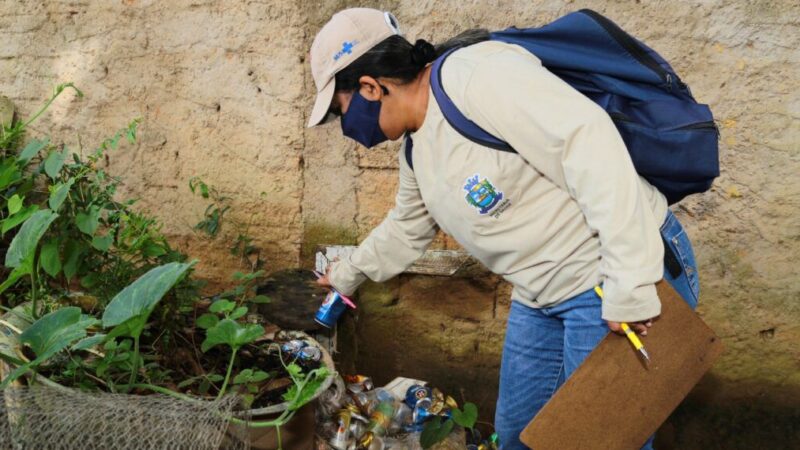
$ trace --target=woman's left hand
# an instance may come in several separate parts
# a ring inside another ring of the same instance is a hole
[[[642,321],[636,322],[628,322],[628,324],[633,331],[643,336],[647,336],[647,331],[652,325],[654,320],[655,320],[659,317],[657,316],[650,319]],[[610,330],[620,335],[624,335],[625,333],[621,326],[621,322],[607,321],[608,326]]]

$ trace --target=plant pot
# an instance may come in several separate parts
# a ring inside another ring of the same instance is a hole
[[[220,448],[246,448],[270,450],[278,448],[278,432],[274,426],[258,427],[256,423],[276,419],[289,405],[285,402],[267,407],[235,412],[233,414],[237,419],[246,421],[257,426],[251,426],[229,422]],[[316,341],[304,333],[298,332],[288,332],[290,338],[307,340],[310,345],[318,347],[321,351],[321,362],[330,372],[310,402],[298,410],[292,419],[280,428],[282,448],[296,450],[312,449],[315,425],[315,407],[313,400],[328,389],[336,376],[334,364],[330,354]],[[30,325],[13,313],[6,313],[0,317],[0,352],[19,358],[19,348],[18,333]],[[67,393],[71,395],[81,395],[81,391],[61,385],[41,375],[32,375],[35,381],[58,392]],[[13,368],[0,359],[0,379]],[[3,398],[0,402],[9,402],[9,398]],[[175,446],[183,442],[173,442]],[[174,402],[182,401],[174,398]],[[22,385],[17,381],[15,385]]]
[[[290,332],[290,338],[304,340],[321,350],[321,363],[329,369],[329,374],[315,394],[311,402],[300,408],[289,422],[280,428],[280,436],[283,448],[289,450],[310,450],[314,448],[314,439],[316,423],[315,414],[315,400],[330,387],[336,375],[335,366],[332,358],[325,348],[307,334],[300,332]],[[247,438],[251,449],[260,450],[271,450],[278,449],[278,432],[275,427],[253,427],[231,423],[229,427],[229,437],[233,440]],[[288,403],[284,403],[237,413],[238,416],[253,423],[273,420],[286,410]]]

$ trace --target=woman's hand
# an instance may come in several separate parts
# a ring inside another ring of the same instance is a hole
[[[633,331],[643,336],[647,336],[647,329],[651,327],[654,320],[658,319],[658,316],[657,316],[650,319],[642,321],[636,322],[628,322],[628,324]],[[607,321],[608,326],[610,330],[620,335],[625,335],[625,333],[622,329],[621,322]]]
[[[328,264],[325,274],[317,279],[317,284],[321,286],[329,289],[333,287],[332,286],[329,279],[329,276],[331,272],[333,264],[332,263],[339,259],[337,257],[335,260]]]

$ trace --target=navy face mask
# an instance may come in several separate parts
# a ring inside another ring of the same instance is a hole
[[[355,140],[368,148],[372,147],[388,140],[379,125],[379,119],[381,107],[381,102],[368,100],[362,96],[357,89],[353,94],[346,113],[341,116],[341,123],[343,134]]]

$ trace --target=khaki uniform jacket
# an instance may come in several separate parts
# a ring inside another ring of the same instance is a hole
[[[513,299],[535,308],[550,307],[602,283],[604,291],[603,319],[617,321],[639,321],[661,314],[654,283],[663,278],[663,246],[659,230],[668,210],[665,197],[636,173],[625,146],[612,121],[601,108],[544,68],[534,54],[514,45],[489,40],[452,52],[441,69],[445,90],[464,115],[490,133],[508,142],[519,154],[498,151],[469,141],[448,124],[431,92],[423,125],[409,137],[413,140],[412,169],[400,150],[400,180],[395,207],[348,258],[333,264],[329,280],[334,288],[348,296],[367,278],[380,282],[399,274],[421,256],[439,228],[459,242],[472,256],[514,285]]]

